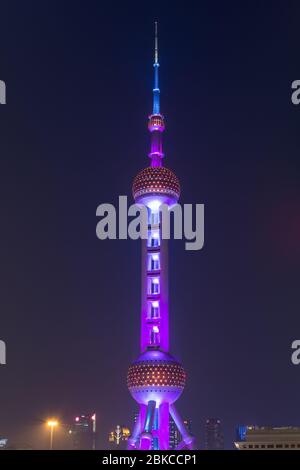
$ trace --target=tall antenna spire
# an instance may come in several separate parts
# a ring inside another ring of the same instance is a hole
[[[158,62],[158,23],[159,22],[155,21],[155,50],[154,63],[157,64]]]
[[[154,69],[154,76],[153,99],[153,111],[149,118],[148,128],[151,133],[151,150],[149,156],[151,159],[151,166],[162,166],[163,151],[162,138],[162,133],[165,127],[164,122],[164,118],[160,111],[160,100],[159,77],[158,47],[158,24],[155,20],[154,55],[154,61],[153,65]]]
[[[158,59],[158,24],[156,20],[155,22],[155,42],[154,63],[154,78],[153,99],[153,114],[159,114],[160,112],[160,98],[159,81],[159,77],[158,70],[159,66]]]

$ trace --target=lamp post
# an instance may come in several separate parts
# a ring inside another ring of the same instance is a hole
[[[53,450],[53,440],[54,428],[58,426],[58,421],[56,420],[49,420],[47,423],[47,424],[50,429],[50,450]]]
[[[91,418],[92,422],[93,420],[92,430],[93,436],[93,440],[92,449],[95,450],[96,450],[96,413],[94,413]]]

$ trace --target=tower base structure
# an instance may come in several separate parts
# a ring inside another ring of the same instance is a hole
[[[182,437],[182,440],[176,449],[193,449],[194,438],[187,430],[185,425],[174,404],[181,394],[184,388],[185,382],[185,372],[181,364],[173,357],[169,354],[159,349],[148,349],[130,366],[127,379],[129,389],[133,397],[139,404],[140,408],[133,432],[128,442],[128,449],[151,450],[169,450],[169,424],[170,416],[172,417]]]
[[[188,432],[184,423],[175,406],[164,403],[157,408],[156,403],[151,401],[146,405],[140,405],[140,410],[138,418],[135,424],[134,431],[128,441],[128,450],[169,450],[169,414],[173,419],[178,429],[182,436],[182,440],[176,448],[176,450],[181,450],[183,449],[194,450],[194,437]],[[147,431],[147,423],[150,421],[154,422],[158,420],[157,427],[153,427],[151,432]]]

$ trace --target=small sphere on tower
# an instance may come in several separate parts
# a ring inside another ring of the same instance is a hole
[[[157,131],[163,132],[165,128],[164,119],[162,115],[160,114],[153,114],[149,116],[148,127],[148,128],[150,132]]]

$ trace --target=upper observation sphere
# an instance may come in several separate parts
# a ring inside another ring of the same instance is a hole
[[[162,203],[171,204],[169,205],[176,204],[180,195],[180,184],[178,178],[172,170],[162,166],[158,166],[154,167],[148,167],[140,171],[134,179],[132,190],[135,201],[149,206],[149,202],[157,199]]]

